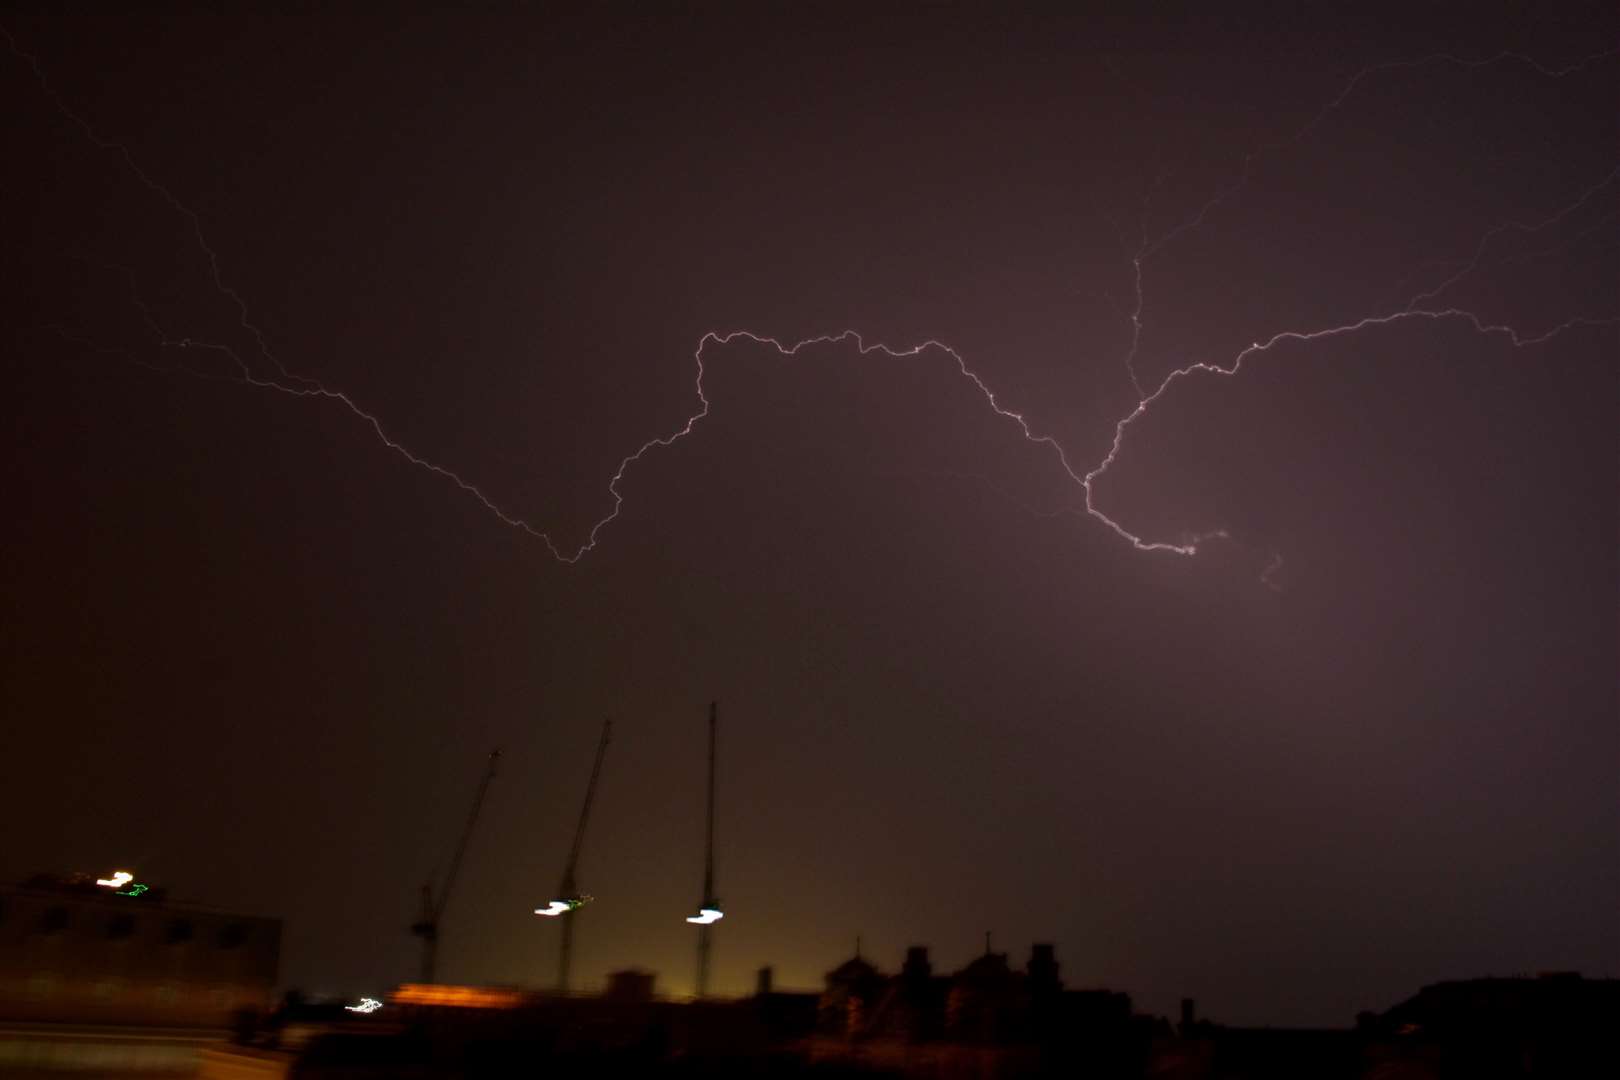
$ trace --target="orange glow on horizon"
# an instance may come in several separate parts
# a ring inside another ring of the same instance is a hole
[[[400,985],[390,996],[390,1003],[396,1005],[417,1005],[471,1008],[511,1008],[522,1004],[527,996],[522,991],[479,987],[413,983]]]

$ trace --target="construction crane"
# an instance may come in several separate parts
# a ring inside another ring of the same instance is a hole
[[[688,917],[687,922],[698,926],[696,995],[701,998],[707,994],[709,969],[711,925],[723,918],[723,910],[714,890],[714,838],[717,702],[711,702],[709,712],[708,751],[708,772],[706,818],[706,845],[703,895],[697,915]]]
[[[611,739],[611,720],[605,720],[576,829],[556,897],[544,908],[535,908],[535,914],[552,918],[574,912],[593,898],[578,889],[575,877],[589,815],[594,801],[606,749]],[[566,992],[569,988],[574,919],[563,919],[559,957],[558,990]]]
[[[496,747],[489,755],[487,767],[476,793],[471,810],[452,858],[448,872],[437,897],[434,896],[431,881],[422,886],[422,914],[420,920],[410,927],[411,933],[422,938],[423,944],[419,981],[430,984],[435,981],[437,948],[440,924],[458,875],[471,836],[479,816],[489,787],[495,775],[501,750]]]

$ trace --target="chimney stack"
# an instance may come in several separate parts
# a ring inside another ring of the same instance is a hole
[[[926,980],[932,973],[927,946],[910,946],[907,951],[901,974],[905,980]]]
[[[1032,944],[1030,957],[1027,968],[1027,973],[1034,988],[1041,990],[1056,990],[1059,986],[1059,965],[1055,958],[1055,946],[1048,943]]]

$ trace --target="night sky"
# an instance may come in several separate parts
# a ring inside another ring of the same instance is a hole
[[[814,988],[863,935],[865,954],[896,969],[909,944],[950,971],[983,947],[1026,958],[1031,941],[1053,941],[1071,986],[1109,986],[1168,1013],[1183,994],[1229,1023],[1344,1024],[1442,978],[1620,967],[1617,14],[1612,4],[1199,14],[1160,6],[1128,18],[917,4],[516,8],[368,18],[311,4],[301,14],[64,14],[58,4],[0,12],[0,291],[6,303],[2,878],[128,866],[172,895],[286,919],[282,976],[312,992],[373,993],[414,975],[422,881],[444,870],[489,748],[503,763],[445,920],[441,979],[549,986],[559,929],[529,913],[557,884],[599,730],[616,720],[579,879],[575,982],[641,965],[685,992],[696,933],[681,921],[701,898],[705,708],[720,700],[718,895],[714,987],[742,992],[773,963],[779,986]],[[1142,551],[1094,514],[1051,443],[1031,442],[940,349],[863,356],[852,338],[790,357],[742,336],[704,348],[711,413],[624,470],[619,514],[576,564],[567,556],[615,509],[608,483],[624,458],[700,411],[693,351],[708,331],[775,337],[784,344],[852,328],[899,351],[935,339],[951,348],[1036,438],[1051,437],[1082,477],[1108,455],[1118,422],[1172,373],[1193,364],[1129,427],[1114,464],[1091,485],[1097,511],[1143,541],[1198,549]],[[496,509],[395,449],[474,484]]]

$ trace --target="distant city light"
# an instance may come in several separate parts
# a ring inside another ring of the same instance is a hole
[[[685,921],[697,925],[709,925],[723,918],[723,912],[717,908],[703,907],[697,916],[687,917]]]
[[[358,1004],[345,1007],[347,1011],[363,1014],[368,1014],[376,1011],[382,1008],[382,1002],[365,996]]]
[[[436,984],[403,984],[390,996],[393,1005],[417,1005],[474,1008],[511,1008],[523,1003],[524,995],[522,991]]]
[[[551,900],[546,908],[536,908],[533,913],[547,917],[554,917],[576,909],[589,902],[593,897],[583,895]]]

